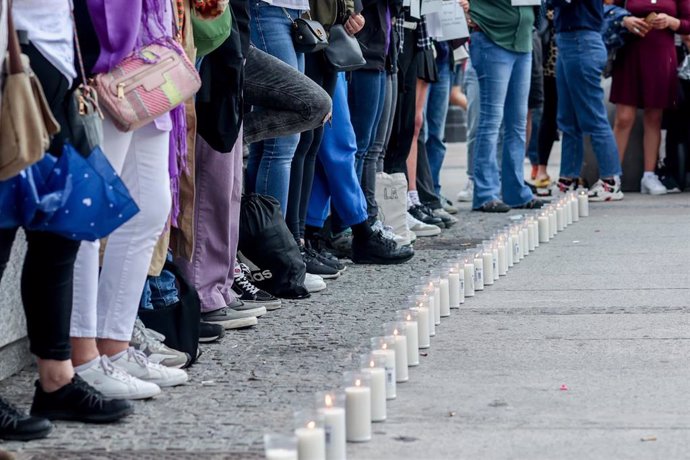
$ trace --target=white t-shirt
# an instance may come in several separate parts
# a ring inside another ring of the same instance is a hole
[[[281,7],[303,11],[307,11],[310,9],[308,0],[263,0],[264,2],[277,7]]]
[[[68,79],[70,85],[77,74],[75,68],[73,42],[73,26],[71,16],[71,0],[14,0],[12,4],[13,21],[16,30],[24,30],[28,32],[28,38],[44,57]]]

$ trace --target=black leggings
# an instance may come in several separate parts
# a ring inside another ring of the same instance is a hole
[[[24,261],[21,279],[21,295],[26,317],[31,352],[40,359],[69,360],[71,353],[69,337],[72,302],[73,268],[80,243],[48,232],[26,231],[27,251]],[[22,46],[22,51],[29,56],[32,68],[41,83],[47,101],[54,115],[62,127],[66,127],[66,104],[68,93],[68,84],[64,76],[41,55],[34,46]],[[17,228],[0,229],[0,278],[4,272],[10,257]],[[50,149],[51,153],[60,155],[64,141],[68,136],[64,128],[53,140]]]
[[[303,132],[291,163],[290,180],[287,211],[285,219],[289,229],[297,241],[304,237],[307,212],[314,178],[317,155],[323,137],[324,127],[322,125],[311,131]],[[337,75],[326,61],[323,52],[305,54],[305,74],[313,81],[319,85],[332,97],[335,91],[337,80]]]
[[[544,97],[543,114],[539,128],[538,139],[538,149],[539,165],[547,166],[548,162],[554,142],[558,140],[557,111],[558,100],[557,96],[556,81],[555,77],[548,76],[544,76]]]

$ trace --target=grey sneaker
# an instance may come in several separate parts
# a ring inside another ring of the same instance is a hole
[[[249,316],[258,317],[265,315],[267,311],[265,307],[263,306],[256,305],[243,302],[242,300],[236,299],[228,305],[228,309],[229,308],[245,316]]]
[[[135,323],[130,345],[139,351],[145,354],[149,361],[166,367],[175,368],[181,368],[186,366],[190,360],[190,356],[186,353],[172,349],[164,344],[165,337],[157,332],[146,328],[142,321],[138,317]]]
[[[209,312],[202,312],[201,317],[202,321],[222,325],[226,330],[247,328],[254,326],[258,323],[257,317],[254,315],[245,307],[243,311],[239,311],[229,306]],[[264,307],[260,307],[260,310],[266,311]]]
[[[451,200],[442,195],[439,198],[443,208],[448,214],[456,214],[459,212],[458,208],[454,206]]]

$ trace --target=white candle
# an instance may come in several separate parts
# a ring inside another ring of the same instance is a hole
[[[418,304],[416,308],[418,315],[418,345],[419,349],[426,349],[430,347],[430,340],[429,311],[427,307]]]
[[[540,215],[538,218],[538,223],[539,243],[546,243],[550,240],[549,229],[549,218],[545,215]]]
[[[403,310],[403,311],[398,312],[398,318],[405,323],[405,332],[407,339],[407,358],[409,367],[419,366],[419,340],[418,317],[416,311]]]
[[[563,206],[559,205],[558,205],[556,209],[557,215],[556,213],[557,221],[557,231],[560,232],[564,230],[565,226],[565,215]]]
[[[465,281],[464,268],[459,268],[459,301],[460,304],[464,304],[465,300]],[[461,267],[464,267],[464,263],[462,263]]]
[[[557,233],[557,223],[556,210],[552,209],[549,214],[549,226],[550,238],[553,238]]]
[[[508,233],[506,237],[506,251],[508,268],[510,268],[514,266],[513,256],[514,254],[514,239],[512,234]]]
[[[483,257],[480,255],[475,255],[474,262],[475,272],[474,287],[475,291],[480,291],[484,289],[484,276]]]
[[[436,312],[436,304],[432,290],[430,295],[426,295],[426,305],[428,309],[429,315],[429,321],[428,325],[429,331],[429,336],[433,338],[436,334],[435,322]]]
[[[355,380],[353,385],[345,388],[346,398],[346,433],[347,441],[352,442],[365,442],[371,440],[371,389],[367,386],[363,386],[362,380]]]
[[[372,355],[385,358],[386,386],[386,399],[391,400],[397,398],[396,373],[396,354],[394,349],[384,348],[380,349],[372,350]],[[386,343],[380,345],[388,347]]]
[[[464,291],[465,297],[472,297],[475,295],[474,282],[474,273],[475,269],[474,265],[469,258],[464,265]]]
[[[573,193],[570,197],[571,213],[572,211],[573,222],[578,222],[579,220],[579,210],[578,201],[575,195]]]
[[[532,225],[534,232],[534,243],[535,249],[540,246],[539,245],[539,231],[537,218],[532,220]]]
[[[409,379],[407,352],[407,336],[400,333],[394,334],[395,338],[396,373],[397,383],[407,382]]]
[[[589,215],[589,209],[587,192],[583,191],[582,191],[578,194],[578,198],[579,216],[582,217],[588,217]]]
[[[563,203],[564,205],[566,222],[566,226],[571,225],[573,222],[572,207],[570,203],[569,199],[564,199]]]
[[[520,258],[521,260],[525,258],[528,254],[529,253],[528,246],[529,248],[528,239],[528,233],[526,227],[522,226],[520,230]]]
[[[507,274],[508,264],[506,251],[506,247],[505,243],[501,240],[498,244],[498,265],[499,269],[498,272],[500,276],[504,276]]]
[[[369,375],[370,377],[369,387],[371,391],[371,422],[382,422],[386,420],[387,416],[386,387],[386,372],[385,367],[376,367],[381,365],[386,366],[383,360],[374,358],[369,361],[369,364],[362,368],[362,373]]]
[[[434,281],[434,313],[435,325],[440,325],[441,321],[441,300],[440,285],[440,281]],[[435,335],[435,329],[434,332]]]
[[[317,406],[322,406],[317,409],[318,414],[323,417],[325,434],[326,456],[327,460],[346,460],[346,417],[344,405],[345,405],[345,395],[341,393],[337,396],[336,393],[317,393]],[[339,399],[339,404],[336,406],[336,399]]]
[[[450,299],[449,280],[446,276],[440,279],[440,286],[439,284],[440,291],[440,317],[450,317],[450,305],[451,307]]]
[[[498,256],[498,249],[496,245],[494,244],[491,249],[492,255],[492,262],[494,277],[494,281],[498,280],[499,278]]]
[[[513,244],[513,252],[512,259],[514,264],[520,263],[521,257],[520,259],[521,252],[521,240],[520,236],[518,232],[511,233]]]
[[[281,448],[274,448],[270,449],[267,449],[265,453],[266,460],[298,460],[298,454],[297,450]]]
[[[484,285],[494,285],[493,256],[491,250],[486,250],[482,253],[483,269],[483,281]]]
[[[310,422],[304,427],[298,428],[294,431],[298,441],[298,456],[299,460],[325,460],[326,456],[325,433],[324,429],[321,427],[317,427],[315,422]]]
[[[530,252],[534,251],[536,247],[537,241],[537,230],[534,225],[534,221],[530,220],[527,225],[528,235],[528,248]]]
[[[448,274],[449,303],[449,308],[459,308],[460,304],[460,277],[459,272],[455,271]]]

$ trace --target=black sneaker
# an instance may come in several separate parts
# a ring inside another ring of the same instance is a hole
[[[332,236],[326,240],[326,244],[325,249],[338,258],[352,258],[352,242],[353,238],[351,230],[347,228],[347,230]]]
[[[236,268],[234,274],[234,281],[232,289],[243,303],[250,306],[261,306],[265,307],[267,311],[270,311],[282,308],[282,301],[269,293],[257,287],[250,281],[251,277],[251,270],[244,264],[239,264],[239,269]]]
[[[414,249],[409,246],[400,247],[392,240],[386,239],[381,232],[377,231],[365,240],[353,239],[352,250],[352,261],[358,264],[379,264],[383,265],[394,264],[399,264],[409,261],[414,255]]]
[[[336,256],[326,249],[323,238],[317,241],[312,239],[305,239],[305,246],[310,249],[311,249],[316,253],[319,260],[326,265],[330,266],[334,268],[340,272],[346,270],[346,267]]]
[[[54,392],[46,393],[37,380],[35,384],[36,389],[31,410],[31,416],[43,417],[50,420],[56,420],[77,421],[85,423],[109,423],[117,421],[133,413],[134,409],[133,405],[128,401],[120,399],[106,399],[104,395],[84,381],[81,377],[75,374],[72,382]]]
[[[528,202],[524,204],[519,206],[515,206],[514,209],[541,209],[545,204],[545,202],[541,200],[535,199],[533,199]]]
[[[199,343],[209,343],[217,341],[221,339],[225,334],[225,330],[223,326],[219,324],[210,323],[202,321],[201,320],[199,330]]]
[[[45,438],[53,430],[53,425],[45,418],[30,416],[22,412],[5,400],[0,397],[0,439],[11,441],[27,441]]]
[[[478,208],[473,208],[473,211],[476,211],[490,213],[506,213],[510,211],[511,207],[499,200],[493,200],[486,203]]]
[[[416,219],[426,224],[439,226],[441,228],[445,228],[445,224],[444,224],[442,219],[438,217],[434,217],[432,212],[426,213],[424,207],[420,205],[416,205],[408,209],[408,213]]]
[[[336,279],[340,276],[340,272],[333,267],[324,263],[319,256],[317,252],[312,249],[302,246],[300,250],[303,260],[306,266],[307,273],[320,276],[324,279]]]

